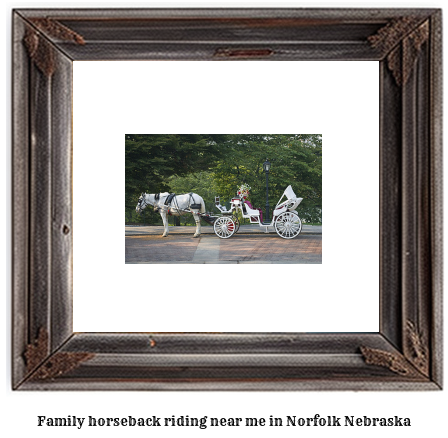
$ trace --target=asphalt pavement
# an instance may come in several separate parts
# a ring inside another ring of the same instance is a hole
[[[201,227],[202,235],[198,238],[192,238],[196,227],[170,227],[168,237],[162,237],[163,227],[159,226],[138,227],[126,226],[125,231],[125,260],[127,264],[176,263],[211,264],[243,264],[247,263],[274,264],[322,264],[322,227],[308,226],[304,225],[302,231],[295,239],[283,239],[272,229],[270,233],[258,226],[244,225],[230,239],[221,239],[214,234],[213,227]]]

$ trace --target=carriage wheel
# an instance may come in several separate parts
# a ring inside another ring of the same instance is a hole
[[[233,217],[225,216],[226,217],[221,217],[217,219],[214,223],[214,228],[215,234],[219,237],[223,239],[229,238],[235,233],[236,229],[236,224]]]
[[[280,237],[287,239],[291,239],[297,236],[301,232],[302,224],[300,219],[298,215],[294,213],[290,212],[284,212],[278,216],[276,220],[274,225],[277,233]]]

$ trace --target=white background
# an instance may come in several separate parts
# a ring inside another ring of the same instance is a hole
[[[379,136],[379,66],[378,62],[193,62],[75,62],[74,67],[74,312],[74,331],[83,331],[270,332],[377,332],[379,328],[378,308],[379,260]],[[201,133],[322,133],[323,140],[323,263],[318,265],[197,265],[124,264],[123,212],[124,198],[124,133]]]
[[[148,430],[144,429],[105,429],[99,430],[84,428],[80,431],[73,428],[62,430],[37,428],[36,415],[43,415],[60,417],[69,415],[107,417],[131,415],[138,416],[156,415],[161,416],[175,415],[236,417],[241,416],[256,416],[260,417],[294,415],[302,416],[327,415],[409,416],[412,421],[412,428],[341,428],[337,429],[315,428],[302,429],[286,428],[274,431],[270,428],[259,428],[251,430],[241,428],[230,431],[236,437],[259,436],[348,437],[418,437],[427,436],[442,437],[447,436],[446,409],[448,402],[447,392],[385,392],[284,393],[280,392],[260,393],[230,393],[200,392],[196,393],[98,392],[88,393],[66,392],[35,393],[15,392],[10,391],[10,352],[11,322],[10,275],[11,233],[10,212],[11,194],[10,146],[10,11],[12,7],[28,7],[75,6],[82,7],[105,6],[120,6],[125,7],[138,6],[143,4],[128,3],[119,5],[111,3],[5,2],[5,71],[5,107],[6,116],[2,121],[2,132],[6,133],[6,145],[4,149],[6,216],[1,216],[6,226],[5,245],[5,261],[2,265],[2,278],[5,278],[4,339],[1,364],[3,377],[1,431],[4,436],[58,437],[63,436],[107,437],[120,436],[138,437],[157,436],[195,436],[199,433],[205,436],[228,436],[229,430],[222,428],[197,432],[196,428]],[[345,3],[328,1],[321,3],[253,3],[245,2],[242,6],[269,6],[324,7],[339,6],[354,7],[358,6],[379,7],[442,7],[442,2],[371,2]],[[233,6],[228,4],[219,3],[224,6]]]

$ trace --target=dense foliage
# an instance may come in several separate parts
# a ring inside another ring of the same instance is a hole
[[[148,221],[152,223],[161,219],[159,215],[152,214],[151,209],[146,209],[144,217],[139,217],[134,214],[137,201],[142,192],[151,193],[157,193],[171,190],[167,180],[174,175],[181,177],[196,172],[209,169],[221,155],[218,144],[224,137],[220,135],[211,135],[197,134],[187,135],[157,134],[153,135],[143,134],[125,134],[125,199],[126,221]]]
[[[188,135],[161,135],[127,134],[126,139],[126,221],[143,221],[133,214],[140,192],[155,193],[166,191],[177,193],[196,192],[204,198],[208,210],[213,212],[214,195],[221,195],[222,204],[236,194],[237,187],[244,183],[251,185],[250,201],[254,207],[261,207],[265,212],[266,196],[266,175],[263,169],[263,163],[267,157],[272,164],[269,174],[269,201],[271,215],[274,206],[282,195],[285,188],[290,184],[297,196],[304,198],[298,210],[300,216],[305,222],[322,223],[322,137],[318,134],[293,134],[287,135],[251,134],[209,135],[204,134]],[[161,218],[148,212],[145,218],[146,223],[158,223]],[[187,216],[182,219],[182,224],[187,221]]]

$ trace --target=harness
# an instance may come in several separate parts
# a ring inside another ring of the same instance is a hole
[[[149,205],[152,205],[145,201],[147,200],[145,198],[142,194],[141,199],[139,199],[138,204],[140,207],[140,208],[144,209],[145,208]]]
[[[200,210],[201,208],[201,204],[198,204],[194,202],[193,193],[191,192],[189,193],[190,199],[190,201],[193,201],[193,203],[190,202],[189,207],[191,209],[195,209]]]
[[[174,194],[169,194],[165,200],[164,204],[168,206],[169,205],[171,205],[171,202],[176,195],[173,193]]]
[[[171,215],[170,208],[172,208],[176,209],[179,215],[181,216],[186,213],[186,212],[180,209],[178,204],[177,197],[178,196],[183,196],[181,195],[177,195],[174,193],[168,195],[164,202],[164,203],[168,208],[168,215]],[[191,192],[187,195],[189,195],[189,204],[187,208],[200,210],[201,206],[201,204],[196,204],[192,192]]]

